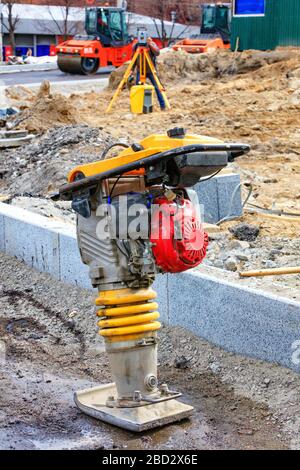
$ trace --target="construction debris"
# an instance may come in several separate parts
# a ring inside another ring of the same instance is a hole
[[[259,227],[247,224],[239,224],[235,226],[229,228],[230,231],[237,239],[250,242],[255,240],[259,234]]]
[[[31,141],[35,136],[32,134],[28,134],[28,131],[21,130],[17,131],[0,131],[0,148],[4,148],[19,147]]]
[[[270,51],[266,52],[258,51],[246,51],[236,54],[234,62],[232,60],[232,54],[230,50],[226,50],[208,54],[198,54],[194,55],[190,58],[183,52],[178,52],[177,55],[170,53],[162,55],[159,61],[159,71],[163,80],[174,80],[187,79],[190,83],[197,73],[197,80],[220,78],[229,75],[242,75],[262,68],[269,65],[292,60],[297,57],[297,52],[287,51]]]
[[[12,107],[8,107],[10,108],[0,108],[0,127],[4,127],[8,118],[11,116],[15,115],[18,111],[14,108]]]
[[[59,186],[65,182],[66,176],[75,162],[82,162],[92,161],[95,157],[95,153],[100,152],[108,144],[112,142],[111,136],[97,128],[92,128],[86,125],[79,124],[71,126],[56,127],[48,131],[40,138],[19,150],[11,151],[2,151],[0,157],[0,166],[5,175],[0,186],[2,193],[5,189],[9,194],[20,194],[45,195],[50,192],[58,190]]]

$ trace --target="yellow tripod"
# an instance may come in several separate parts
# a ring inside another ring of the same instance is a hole
[[[148,65],[156,83],[164,99],[167,108],[170,109],[170,105],[168,100],[163,86],[158,76],[154,65],[149,54],[149,50],[148,47],[138,46],[136,51],[130,63],[127,68],[123,77],[107,108],[106,113],[110,112],[114,104],[131,74],[138,60],[139,61],[140,83],[145,85],[147,76],[147,65]]]

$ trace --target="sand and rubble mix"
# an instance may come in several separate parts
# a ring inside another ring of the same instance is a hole
[[[252,193],[244,214],[240,219],[222,224],[220,236],[215,236],[211,244],[206,263],[224,269],[235,271],[243,269],[270,268],[299,265],[300,224],[295,217],[300,211],[300,50],[291,48],[268,52],[248,51],[241,53],[222,51],[210,54],[190,55],[183,52],[167,52],[161,55],[159,62],[159,73],[165,85],[172,109],[163,113],[156,109],[151,115],[134,115],[129,112],[129,90],[124,90],[111,113],[104,112],[125,68],[117,69],[111,76],[108,89],[100,93],[73,94],[68,97],[52,94],[48,83],[44,83],[37,95],[24,87],[11,87],[6,90],[11,104],[15,106],[19,103],[22,110],[20,114],[11,118],[10,125],[36,132],[37,137],[30,145],[14,150],[1,150],[0,155],[0,194],[9,194],[12,202],[51,217],[59,217],[60,205],[44,199],[64,182],[68,171],[79,163],[92,161],[100,157],[102,150],[109,144],[117,140],[132,143],[150,134],[164,131],[175,126],[182,126],[192,133],[214,136],[227,141],[251,143],[252,152],[229,165],[229,169],[239,173],[243,184],[242,195],[245,200],[251,183]],[[240,222],[256,225],[260,230],[257,239],[249,244],[238,247],[228,229]],[[300,276],[292,275],[262,280],[262,285],[269,282],[299,290]],[[256,206],[291,213],[294,219],[276,218],[256,213]],[[66,204],[61,213],[66,220],[75,220]],[[38,196],[38,200],[24,201],[23,196]]]
[[[226,141],[241,141],[252,144],[252,152],[230,164],[230,170],[240,173],[243,184],[242,195],[246,197],[251,183],[253,192],[242,218],[222,224],[220,232],[211,237],[209,250],[205,263],[221,269],[220,273],[242,269],[299,265],[300,227],[298,220],[276,219],[248,211],[255,206],[300,214],[300,50],[290,48],[271,52],[248,51],[241,53],[219,52],[207,55],[189,55],[182,52],[167,52],[160,56],[159,73],[165,85],[172,109],[162,113],[156,109],[153,114],[137,116],[130,113],[128,91],[124,91],[112,112],[105,115],[106,106],[124,70],[120,69],[112,74],[108,89],[100,93],[73,94],[68,97],[52,93],[48,84],[44,83],[37,95],[25,87],[12,87],[7,89],[8,102],[22,111],[8,121],[10,128],[25,128],[36,135],[34,141],[20,149],[0,150],[0,199],[24,208],[74,225],[75,217],[68,202],[54,202],[48,197],[63,184],[69,170],[79,163],[89,162],[99,158],[104,148],[115,140],[131,143],[153,133],[161,132],[176,126],[185,127],[189,132],[217,137]],[[108,362],[93,319],[94,293],[65,285],[27,267],[19,261],[1,254],[0,265],[0,377],[0,440],[2,448],[65,448],[194,449],[235,448],[244,449],[265,448],[270,449],[299,448],[299,375],[284,368],[225,352],[178,328],[163,328],[160,333],[159,377],[184,392],[184,400],[196,407],[193,421],[173,425],[138,436],[121,431],[82,415],[73,405],[72,391],[110,380]],[[254,287],[284,291],[293,300],[299,294],[300,276],[294,275],[252,280]],[[252,241],[238,240],[230,230],[239,223],[247,223],[259,228],[258,236]]]

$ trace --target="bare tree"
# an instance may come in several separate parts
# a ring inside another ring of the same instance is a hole
[[[168,40],[165,22],[167,16],[169,5],[169,0],[154,0],[153,10],[157,12],[157,20],[156,18],[152,18],[152,19],[154,23],[158,38],[160,39],[165,48],[168,44]],[[160,22],[160,26],[159,28],[159,24]]]
[[[15,15],[14,9],[15,11],[14,7],[17,2],[14,0],[3,0],[4,7],[3,7],[1,18],[1,23],[3,27],[7,32],[9,37],[9,43],[12,49],[13,55],[15,52],[15,47],[16,49],[15,40],[15,32],[18,24],[20,20],[20,18],[17,13]],[[3,13],[7,13],[4,15]]]
[[[60,9],[62,20],[59,19],[55,16],[53,8],[50,4],[47,6],[49,14],[53,23],[53,26],[45,26],[43,23],[43,28],[47,30],[48,32],[53,34],[57,34],[57,32],[62,36],[64,40],[67,40],[69,36],[73,36],[79,32],[82,28],[82,21],[78,21],[74,22],[71,17],[72,8],[76,8],[79,14],[83,9],[78,8],[78,2],[75,0],[62,0],[60,7],[55,7]]]
[[[180,2],[174,5],[174,2],[170,0],[153,0],[152,3],[153,10],[158,18],[151,18],[155,26],[157,37],[161,40],[163,47],[167,47],[173,42],[179,39],[189,28],[189,24],[186,25],[180,33],[179,35],[173,37],[174,27],[176,19],[180,18],[182,22],[183,15],[182,11],[180,7]],[[169,34],[166,27],[166,21],[172,21],[172,25]],[[184,19],[184,24],[188,23],[188,19]]]

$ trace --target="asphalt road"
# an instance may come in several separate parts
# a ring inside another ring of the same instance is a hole
[[[0,84],[8,86],[16,85],[20,85],[37,84],[41,82],[46,79],[52,82],[57,82],[72,81],[97,79],[104,78],[108,77],[112,69],[107,67],[99,70],[96,75],[78,75],[68,74],[64,73],[59,70],[40,71],[28,72],[21,72],[4,74],[0,74]]]

